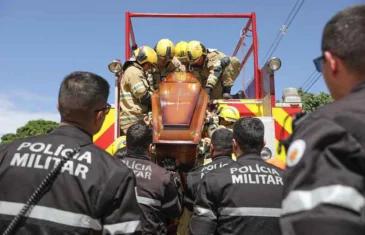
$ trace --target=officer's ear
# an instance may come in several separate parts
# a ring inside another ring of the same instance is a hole
[[[151,154],[152,154],[153,150],[153,144],[151,143],[148,148],[148,153]]]
[[[214,151],[214,147],[213,144],[210,144],[210,146],[209,151],[211,156],[212,156]]]
[[[261,147],[265,147],[266,145],[266,140],[264,138],[263,142],[263,146]]]
[[[232,142],[233,150],[236,150],[238,147],[238,145],[235,139],[233,137]]]

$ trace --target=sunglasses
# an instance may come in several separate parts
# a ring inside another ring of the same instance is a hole
[[[325,58],[323,55],[319,57],[318,57],[313,60],[315,67],[317,71],[317,72],[321,73],[322,71],[322,65]]]
[[[106,105],[107,106],[101,109],[94,110],[94,112],[107,111],[104,113],[108,114],[111,108],[111,106],[108,102]]]

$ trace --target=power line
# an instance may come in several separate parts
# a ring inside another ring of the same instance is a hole
[[[303,89],[310,83],[307,82],[310,82],[315,76],[317,72],[315,69],[312,73],[305,81],[300,87]]]
[[[292,17],[291,16],[294,11],[296,8],[299,2],[299,0],[297,0],[294,6],[284,22],[277,35],[274,40],[269,49],[263,58],[262,62],[261,64],[265,63],[273,54],[281,41],[287,30],[290,26],[296,16],[301,8],[304,2],[304,0],[301,0],[301,2],[299,6]]]
[[[322,73],[319,73],[317,77],[316,78],[312,83],[305,91],[306,92],[308,92],[313,85],[317,82],[322,75]]]

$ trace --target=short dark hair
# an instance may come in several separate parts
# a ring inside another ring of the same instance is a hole
[[[260,119],[251,117],[244,117],[236,121],[233,127],[233,137],[236,141],[240,148],[244,153],[256,153],[260,154],[264,144],[264,124]]]
[[[216,151],[218,151],[222,153],[223,154],[231,154],[233,150],[232,142],[233,138],[233,132],[227,129],[223,128],[221,129],[217,129],[217,130],[213,132],[213,134],[211,138],[211,143]]]
[[[119,159],[122,159],[127,156],[127,149],[128,148],[124,147],[119,149],[115,152],[114,157],[115,157]]]
[[[346,8],[335,15],[327,22],[323,31],[322,42],[322,52],[328,51],[334,54],[343,60],[350,70],[359,75],[364,75],[365,71],[365,43],[364,45],[365,37],[365,5],[359,5]]]
[[[83,120],[88,120],[93,116],[95,109],[103,107],[99,107],[101,103],[106,103],[109,95],[109,91],[110,87],[108,83],[105,79],[100,76],[90,72],[77,71],[72,73],[65,77],[61,84],[59,91],[58,101],[60,114],[63,120],[74,120],[75,118],[79,118]]]
[[[126,138],[126,144],[128,151],[128,153],[132,153],[143,154],[147,151],[149,146],[152,142],[153,139],[152,134],[152,128],[148,125],[144,123],[136,123],[132,125],[127,129]]]

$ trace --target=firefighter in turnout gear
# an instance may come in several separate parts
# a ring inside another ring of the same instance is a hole
[[[151,109],[151,96],[153,92],[147,79],[146,73],[156,66],[158,61],[156,52],[151,48],[147,46],[143,46],[134,51],[134,55],[129,60],[124,63],[123,68],[124,73],[120,83],[120,127],[123,133],[125,134],[129,126],[137,122],[144,122],[144,119],[148,114]]]
[[[159,85],[160,82],[164,80],[167,76],[170,73],[179,71],[181,64],[179,60],[175,57],[174,58],[175,52],[175,47],[172,41],[168,39],[162,39],[156,44],[155,48],[154,48],[157,54],[158,58],[158,63],[157,67],[153,69],[152,74],[152,84],[153,89],[157,89]]]
[[[74,72],[66,77],[62,82],[58,98],[58,107],[61,117],[61,122],[60,126],[48,134],[18,139],[0,149],[0,201],[0,231],[10,234],[38,234],[42,235],[61,234],[69,235],[74,234],[141,234],[140,227],[140,210],[136,198],[135,189],[136,184],[133,172],[120,161],[93,144],[92,136],[99,131],[110,107],[107,103],[109,92],[109,85],[107,81],[98,75],[86,72]],[[39,201],[32,196],[31,207],[27,214],[25,219],[11,230],[6,230],[10,222],[18,214],[34,192],[45,178],[59,164],[63,164],[60,173],[53,182],[48,184],[39,191],[46,192]],[[73,148],[79,148],[79,152],[73,155]]]
[[[187,55],[188,43],[189,42],[184,41],[180,41],[180,42],[176,44],[175,51],[175,57],[179,60],[181,64],[180,71],[184,72],[188,72],[189,70],[189,63]]]
[[[234,125],[233,132],[233,149],[237,157],[237,160],[222,168],[213,170],[205,175],[200,183],[194,204],[194,213],[189,225],[189,231],[191,235],[200,234],[223,234],[228,235],[235,234],[239,235],[243,234],[254,235],[281,235],[280,230],[279,221],[283,183],[282,177],[283,171],[279,168],[267,163],[261,158],[260,153],[264,145],[264,125],[260,119],[251,117],[240,118]]]
[[[127,134],[127,156],[122,160],[128,167],[132,169],[135,175],[137,183],[136,192],[137,196],[137,200],[140,206],[142,213],[142,230],[143,234],[167,234],[167,219],[175,219],[181,216],[183,195],[179,188],[180,184],[179,175],[163,168],[152,162],[148,152],[151,151],[152,138],[152,128],[146,124],[140,123],[136,123],[129,127]]]
[[[287,167],[284,178],[284,199],[282,203],[281,230],[283,235],[307,235],[316,234],[353,235],[365,235],[365,131],[364,126],[365,108],[364,104],[365,96],[365,46],[364,42],[365,34],[365,4],[347,8],[333,16],[325,26],[322,38],[322,49],[321,56],[314,60],[317,71],[323,73],[323,77],[331,95],[335,101],[319,108],[310,114],[297,118],[293,122],[293,134],[289,138],[286,163]]]
[[[235,80],[240,72],[240,62],[237,57],[233,57],[227,56],[221,52],[214,49],[207,49],[201,42],[193,40],[189,42],[188,47],[188,58],[191,68],[193,72],[200,81],[211,99],[218,99],[222,98],[227,99],[231,99],[232,97],[230,93]]]
[[[226,128],[232,131],[234,123],[240,118],[240,114],[237,108],[232,106],[219,106],[216,114],[213,110],[212,116],[211,114],[208,121],[209,124],[207,128],[207,132],[210,139],[216,129]]]

